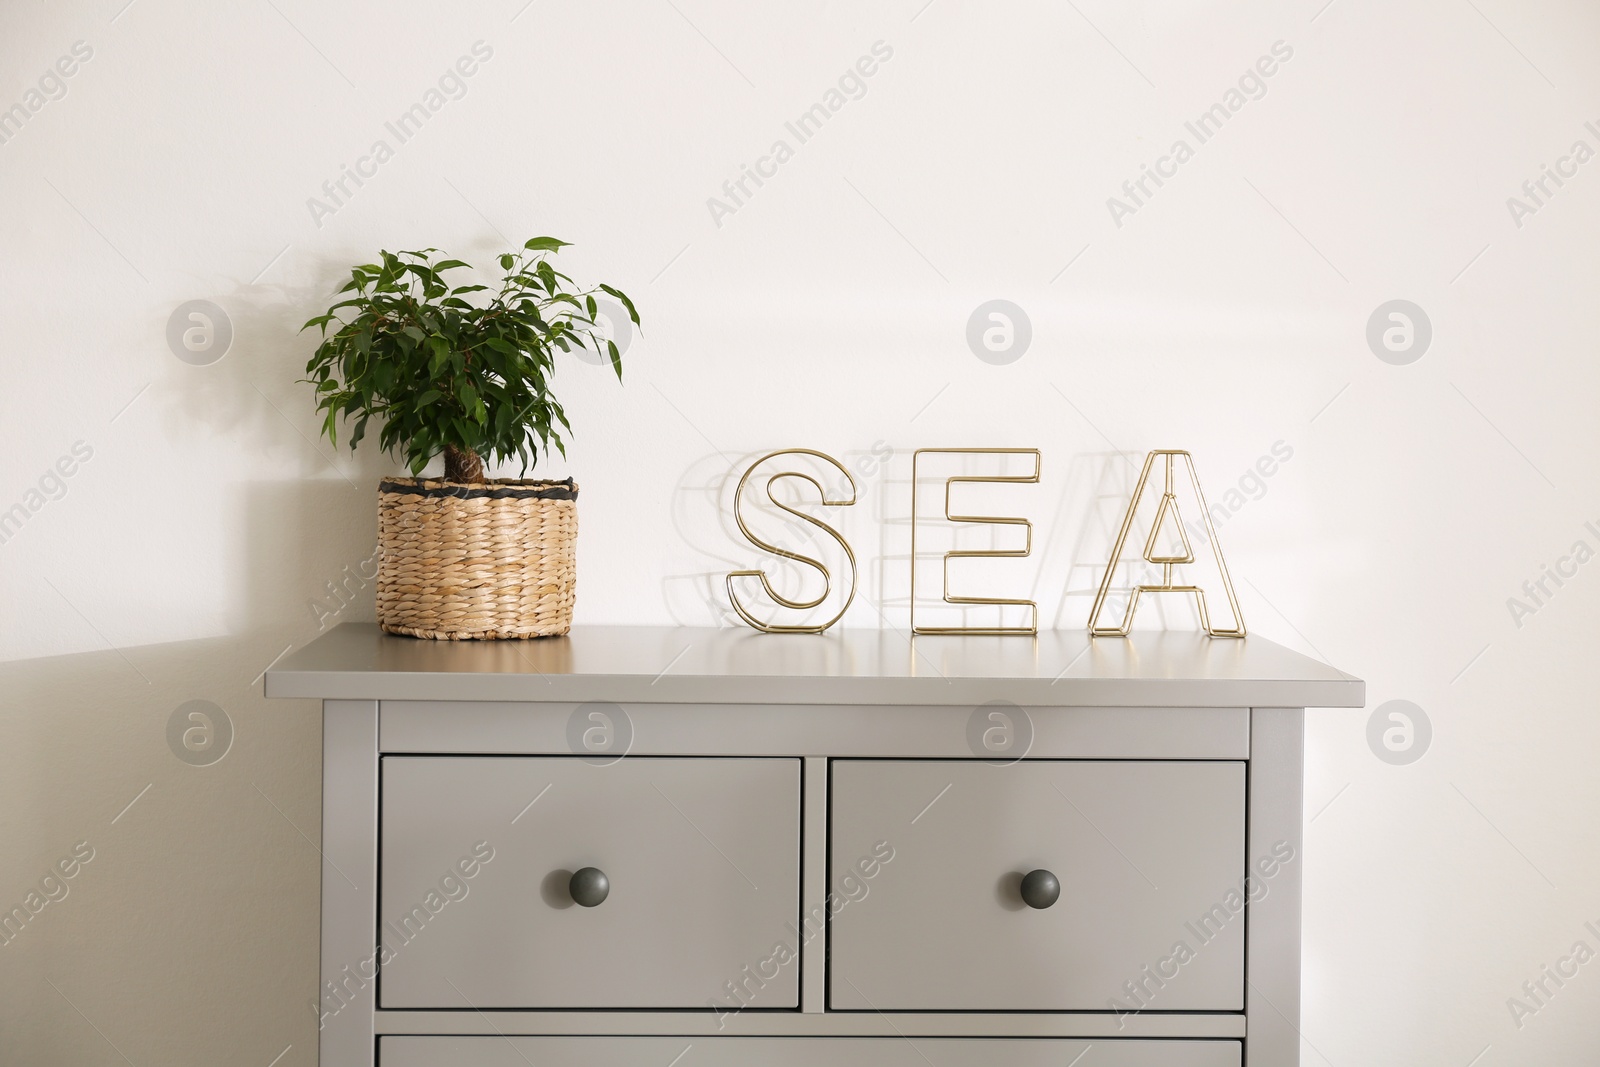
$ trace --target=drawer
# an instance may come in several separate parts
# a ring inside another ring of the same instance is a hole
[[[591,1067],[599,1063],[611,1067],[816,1067],[1169,1067],[1241,1067],[1241,1045],[1236,1041],[921,1038],[776,1038],[422,1037],[382,1037],[379,1056],[384,1067]]]
[[[602,767],[578,758],[387,756],[381,763],[380,935],[384,948],[378,985],[384,1008],[699,1008],[727,995],[726,983],[740,981],[752,1009],[798,1007],[798,960],[772,961],[775,942],[794,940],[789,926],[799,916],[800,764],[794,759],[627,758]],[[575,905],[569,888],[572,872],[591,867],[605,872],[610,893],[596,906]]]
[[[1244,764],[1230,761],[1035,761],[999,766],[982,761],[836,760],[831,766],[831,888],[839,895],[830,927],[830,1008],[850,1010],[1238,1011],[1243,1004],[1245,786]],[[1022,902],[1021,876],[1037,868],[1055,873],[1060,899],[1039,910]],[[892,861],[850,872],[882,842],[894,850]]]

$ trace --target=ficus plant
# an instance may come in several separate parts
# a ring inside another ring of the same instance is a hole
[[[483,482],[485,462],[520,461],[524,473],[553,446],[565,456],[563,435],[572,429],[551,388],[556,353],[588,348],[607,359],[621,381],[621,352],[598,327],[596,294],[603,292],[622,304],[635,326],[641,321],[629,296],[607,284],[584,290],[548,261],[568,242],[536,236],[519,251],[498,257],[503,276],[497,289],[483,284],[449,285],[445,273],[471,268],[462,259],[435,259],[438,249],[380,253],[380,262],[355,266],[340,293],[349,295],[301,328],[319,327],[322,339],[305,369],[325,417],[321,431],[335,444],[339,418],[355,420],[349,447],[359,444],[372,418],[380,420],[379,444],[417,476],[435,457],[444,456],[447,481]]]

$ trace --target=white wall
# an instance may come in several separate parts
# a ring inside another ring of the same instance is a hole
[[[536,233],[575,241],[570,272],[614,282],[638,299],[647,333],[627,353],[627,384],[579,362],[559,380],[577,431],[566,465],[583,482],[579,622],[725,620],[716,575],[760,560],[728,535],[727,474],[759,449],[893,456],[844,521],[864,562],[853,626],[902,625],[909,450],[923,445],[1039,446],[1043,484],[1006,490],[995,504],[1037,522],[1038,552],[996,579],[1039,598],[1047,625],[1078,627],[1127,482],[1126,459],[1156,446],[1193,450],[1213,498],[1280,442],[1294,450],[1221,532],[1252,630],[1326,659],[1368,680],[1369,710],[1315,713],[1308,736],[1305,1063],[1583,1064],[1600,1039],[1600,963],[1589,963],[1521,1024],[1506,1000],[1582,941],[1600,950],[1593,644],[1600,623],[1600,562],[1583,567],[1518,626],[1506,602],[1580,540],[1600,549],[1594,398],[1600,162],[1589,162],[1520,220],[1507,208],[1578,140],[1600,150],[1599,10],[1550,1],[310,4],[102,0],[0,9],[0,106],[42,104],[0,148],[0,511],[22,504],[27,521],[0,545],[0,904],[20,903],[37,880],[82,840],[95,856],[0,955],[0,1059],[9,1064],[314,1064],[319,714],[311,704],[262,702],[257,679],[281,652],[317,635],[315,599],[372,550],[375,480],[392,465],[319,439],[297,325],[327,305],[343,270],[379,249],[435,245],[485,262],[492,252]],[[1279,41],[1293,49],[1252,100],[1119,227],[1106,203]],[[181,303],[206,298],[225,308],[235,335],[226,357],[192,366],[163,337]],[[175,708],[208,699],[225,709],[236,736],[221,762],[180,762],[165,730]],[[1433,340],[1419,361],[1380,362],[1364,340],[1375,307],[1406,298],[1426,309]],[[1395,698],[1415,702],[1434,728],[1421,761],[1382,762],[1367,745],[1370,709]],[[1004,297],[1031,319],[1033,341],[1005,366],[980,361],[964,339],[968,314]],[[808,144],[784,128],[880,41],[893,50],[865,85]],[[409,144],[384,128],[480,40],[493,52]],[[732,214],[716,220],[706,201],[780,137],[794,157]],[[307,200],[383,137],[395,156],[327,218]],[[60,57],[91,49],[56,100],[25,95]],[[64,494],[46,477],[77,444]],[[339,618],[371,618],[370,589]]]

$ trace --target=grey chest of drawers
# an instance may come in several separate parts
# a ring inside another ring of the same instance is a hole
[[[1075,631],[1017,637],[907,637],[877,632],[769,636],[736,629],[578,627],[569,637],[525,643],[433,644],[344,624],[267,672],[266,695],[324,701],[324,767],[320,1062],[326,1067],[572,1067],[600,1063],[625,1067],[926,1067],[1289,1067],[1299,1062],[1301,828],[1304,708],[1361,706],[1362,682],[1262,639],[1216,640],[1179,632],[1093,640]]]

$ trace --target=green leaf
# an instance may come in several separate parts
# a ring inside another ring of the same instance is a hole
[[[627,310],[634,325],[641,325],[638,313],[631,299],[623,292],[609,285],[601,283],[598,288],[620,301]]]
[[[533,251],[556,252],[561,248],[566,247],[569,243],[550,237],[536,237],[527,241],[523,247],[527,250]],[[502,265],[509,269],[504,263]]]

